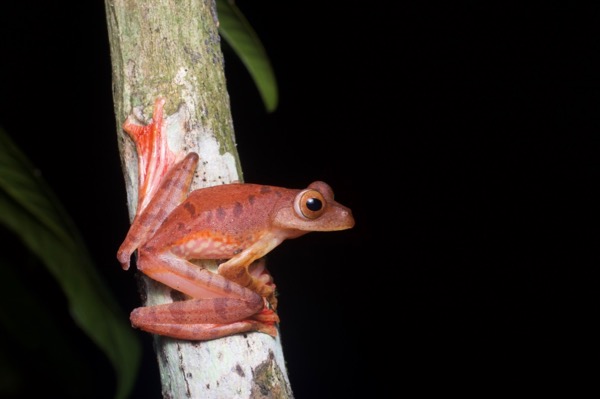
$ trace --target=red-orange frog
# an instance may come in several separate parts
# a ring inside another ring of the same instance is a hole
[[[176,164],[162,133],[164,99],[157,99],[151,123],[146,126],[138,125],[130,116],[123,126],[137,144],[140,174],[140,190],[137,214],[116,256],[124,269],[128,269],[131,255],[138,249],[137,268],[151,278],[187,295],[190,299],[172,303],[134,309],[130,317],[133,325],[148,332],[188,340],[208,340],[243,332],[258,331],[277,336],[275,325],[279,321],[276,311],[275,285],[260,259],[284,240],[298,237],[312,231],[331,231],[349,229],[355,224],[350,210],[335,201],[332,190],[326,183],[317,181],[302,190],[252,184],[228,184],[195,190],[187,196],[199,157],[193,152]],[[225,260],[215,273],[189,262],[196,259],[212,259]]]

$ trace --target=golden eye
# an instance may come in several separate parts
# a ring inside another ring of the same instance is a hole
[[[302,217],[308,219],[316,219],[324,212],[325,208],[326,202],[323,196],[320,192],[313,189],[308,189],[299,193],[296,197],[294,207],[297,214]]]

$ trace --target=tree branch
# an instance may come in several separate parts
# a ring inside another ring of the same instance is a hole
[[[193,189],[241,180],[241,171],[237,154],[225,78],[216,11],[214,1],[188,0],[183,1],[169,0],[105,0],[113,69],[113,92],[116,120],[122,123],[132,111],[145,122],[151,117],[154,100],[160,96],[166,98],[165,112],[168,143],[175,154],[196,151],[200,156],[200,164],[192,185]],[[155,344],[165,398],[247,398],[292,398],[292,393],[286,372],[280,340],[261,333],[248,333],[205,342],[191,342],[156,336]],[[117,130],[118,141],[126,184],[130,219],[134,216],[137,203],[137,156],[134,145],[119,126]],[[143,276],[147,305],[172,302],[177,293]]]

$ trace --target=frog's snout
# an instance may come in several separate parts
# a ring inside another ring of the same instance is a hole
[[[342,209],[341,214],[343,222],[341,227],[340,230],[349,229],[355,226],[355,221],[351,210],[347,208],[344,209]]]

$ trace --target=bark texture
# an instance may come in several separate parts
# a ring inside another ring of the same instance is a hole
[[[165,107],[166,127],[170,147],[176,154],[196,151],[200,156],[200,164],[192,185],[194,189],[238,180],[242,180],[225,80],[215,4],[213,0],[105,0],[113,73],[113,89],[118,141],[127,190],[130,218],[133,219],[137,202],[137,156],[134,145],[121,128],[121,124],[132,111],[142,121],[146,123],[151,116],[154,100],[161,95],[167,100]],[[262,333],[249,333],[206,342],[190,342],[155,336],[155,346],[162,380],[163,398],[292,398],[280,341]],[[143,277],[146,305],[170,302],[179,295],[168,288]]]

